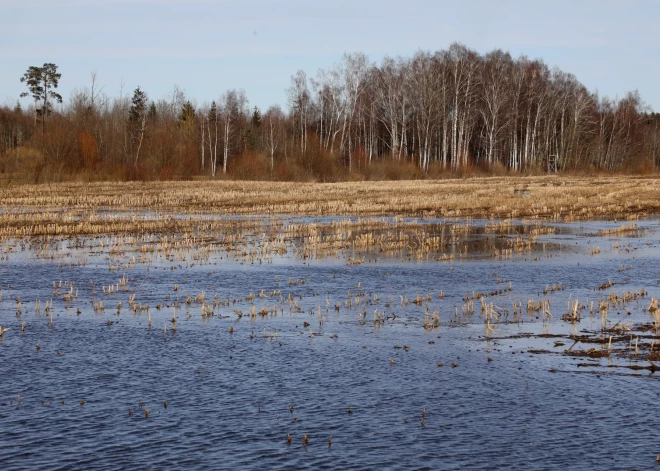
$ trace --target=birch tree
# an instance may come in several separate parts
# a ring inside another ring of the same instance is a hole
[[[498,159],[497,146],[502,130],[506,127],[507,121],[505,114],[510,97],[511,85],[510,81],[511,71],[511,57],[500,50],[496,50],[488,54],[483,62],[482,77],[481,83],[482,87],[481,97],[482,103],[480,109],[486,128],[486,161],[490,166]]]
[[[219,111],[216,103],[214,100],[211,104],[208,114],[207,121],[208,125],[207,129],[208,133],[208,140],[211,168],[211,175],[215,176],[217,172],[218,143],[219,139]]]
[[[307,76],[304,71],[300,70],[291,78],[291,85],[287,92],[289,103],[293,118],[296,124],[298,137],[300,142],[300,152],[303,156],[307,149],[307,132],[308,116],[310,105],[310,94],[308,86]]]
[[[367,56],[361,53],[344,55],[341,69],[344,77],[344,93],[346,104],[344,107],[344,115],[342,125],[340,151],[344,151],[348,152],[349,174],[352,170],[352,152],[350,136],[347,132],[352,124],[357,104],[363,89],[369,66]]]
[[[284,114],[279,106],[275,105],[270,107],[265,114],[263,120],[266,128],[268,151],[270,159],[270,166],[271,172],[274,168],[274,158],[280,144],[282,133],[282,124],[285,118]]]
[[[241,113],[244,113],[247,101],[244,91],[230,90],[223,94],[219,111],[220,124],[222,125],[223,157],[223,174],[227,174],[227,165],[232,145],[232,141],[235,137],[234,133],[236,129]]]
[[[418,165],[422,171],[427,171],[430,161],[433,136],[437,122],[439,80],[437,69],[434,65],[434,58],[428,53],[418,52],[412,60],[408,78],[409,92],[417,131]]]
[[[401,156],[401,141],[402,135],[405,131],[404,124],[402,118],[405,113],[400,112],[406,108],[405,85],[405,78],[403,74],[404,65],[401,59],[397,60],[386,57],[373,76],[376,83],[374,87],[377,102],[377,112],[378,120],[383,124],[389,135],[389,143],[390,153],[392,157],[398,160]]]

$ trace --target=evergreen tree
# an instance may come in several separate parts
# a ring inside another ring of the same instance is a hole
[[[137,166],[140,151],[146,130],[147,107],[148,99],[147,94],[138,86],[134,93],[131,106],[129,110],[128,124],[128,128],[135,150],[134,164]]]
[[[155,121],[157,117],[157,109],[154,101],[151,101],[149,108],[148,114],[148,118],[153,121]]]
[[[211,123],[216,123],[218,119],[218,110],[217,105],[215,100],[213,100],[210,107],[209,114],[208,118]]]
[[[38,110],[38,102],[42,99],[44,91],[41,78],[41,68],[31,65],[20,80],[23,84],[25,82],[30,92],[25,92],[21,93],[20,97],[32,96],[34,100],[34,126],[36,129]]]
[[[182,129],[184,135],[189,136],[194,128],[195,120],[195,110],[193,106],[190,101],[185,102],[182,107],[182,108],[179,114],[179,122]]]
[[[146,93],[140,89],[139,85],[135,91],[131,102],[131,106],[129,110],[129,122],[138,122],[144,117],[146,112],[148,99]]]
[[[58,87],[61,74],[57,72],[58,66],[53,63],[44,63],[42,67],[30,66],[23,76],[20,81],[27,84],[29,92],[21,93],[20,97],[32,96],[35,102],[35,128],[38,114],[42,117],[42,128],[45,133],[47,115],[50,115],[51,99],[59,103],[63,102],[62,96],[53,90]],[[39,102],[43,102],[41,109],[36,108]]]
[[[261,117],[260,110],[255,106],[253,111],[252,118],[252,126],[255,128],[259,128],[261,124]]]

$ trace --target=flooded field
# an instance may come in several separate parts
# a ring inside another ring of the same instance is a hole
[[[133,213],[85,213],[29,215],[30,225],[5,223],[0,236],[0,462],[4,469],[353,469],[650,469],[656,465],[655,414],[660,395],[660,269],[660,226],[657,219],[551,223],[525,220],[259,217]]]

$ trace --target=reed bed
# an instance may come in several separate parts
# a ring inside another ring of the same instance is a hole
[[[0,210],[104,210],[117,211],[136,210],[234,215],[297,215],[320,216],[330,215],[447,217],[456,218],[534,218],[571,221],[589,219],[616,219],[633,220],[641,216],[660,213],[660,187],[657,179],[640,177],[611,177],[585,178],[546,176],[542,177],[507,177],[430,181],[362,182],[327,184],[315,183],[249,182],[212,181],[202,182],[67,183],[36,185],[13,185],[0,188]],[[530,197],[521,199],[516,191],[523,187]]]
[[[94,211],[86,211],[71,215],[68,211],[20,212],[10,211],[0,215],[0,258],[4,261],[19,255],[26,247],[31,258],[49,260],[59,260],[66,265],[85,266],[89,257],[105,255],[111,259],[110,270],[129,269],[138,264],[151,264],[158,258],[177,266],[194,263],[205,264],[221,255],[243,263],[271,263],[274,257],[293,256],[303,260],[331,258],[344,259],[347,265],[358,265],[368,262],[377,262],[381,257],[396,258],[403,262],[441,261],[450,262],[476,253],[503,259],[512,255],[546,250],[546,244],[537,243],[537,234],[554,233],[554,228],[545,226],[541,221],[515,222],[507,220],[484,227],[474,226],[469,219],[463,223],[411,220],[400,218],[367,218],[318,220],[314,222],[295,221],[284,217],[210,216],[175,217],[155,213],[143,214],[101,214]]]
[[[475,252],[503,259],[514,254],[533,254],[547,246],[536,239],[556,232],[546,221],[603,218],[632,220],[660,210],[657,180],[640,178],[561,179],[536,177],[520,179],[492,178],[466,180],[324,184],[296,184],[235,182],[125,183],[25,185],[0,188],[0,259],[31,258],[57,261],[59,266],[85,265],[89,259],[108,266],[109,276],[84,287],[65,281],[54,281],[50,299],[34,300],[35,317],[48,316],[51,328],[56,321],[52,313],[70,309],[77,317],[92,309],[95,316],[105,316],[109,327],[121,313],[147,317],[148,326],[162,328],[166,340],[185,326],[181,320],[199,316],[205,322],[237,316],[255,324],[278,316],[307,317],[300,323],[312,339],[321,336],[330,313],[379,330],[404,320],[430,334],[442,329],[472,322],[479,308],[486,338],[492,338],[500,324],[540,321],[545,332],[553,320],[550,297],[566,288],[560,283],[538,287],[538,299],[516,297],[512,283],[497,276],[492,290],[477,292],[466,286],[464,293],[451,293],[446,307],[439,302],[446,294],[407,292],[369,293],[359,286],[343,295],[307,300],[296,287],[307,284],[307,279],[289,278],[287,285],[273,291],[250,286],[249,293],[219,295],[211,291],[180,292],[178,283],[149,306],[144,300],[145,292],[130,271],[137,266],[184,270],[183,278],[194,265],[217,264],[228,259],[245,264],[272,263],[273,258],[292,254],[302,260],[338,257],[350,265],[378,262],[380,256],[398,257],[402,261],[453,261]],[[660,327],[660,307],[654,297],[644,308],[653,319],[645,324],[613,323],[617,309],[625,312],[647,295],[644,290],[602,295],[596,303],[569,297],[562,320],[573,324],[573,334],[565,334],[563,339],[602,345],[585,356],[633,355],[621,345],[635,337],[633,357],[653,360]],[[597,233],[600,237],[638,232],[638,225],[628,223]],[[601,327],[580,336],[577,325],[588,318]],[[20,296],[15,296],[17,320],[26,314]],[[279,342],[280,332],[263,330],[263,338]],[[515,192],[523,184],[533,198],[520,199]],[[226,326],[230,335],[242,336],[239,324]],[[607,291],[616,284],[608,280],[593,291]],[[475,224],[473,218],[492,218],[486,225]],[[306,219],[301,216],[330,216],[354,217]],[[590,248],[591,255],[600,254],[600,248]]]

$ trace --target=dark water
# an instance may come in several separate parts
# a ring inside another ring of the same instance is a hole
[[[608,368],[608,359],[598,360],[599,368],[578,368],[579,360],[563,355],[532,355],[526,351],[545,341],[509,338],[521,333],[572,332],[575,327],[560,320],[570,298],[588,302],[610,293],[647,289],[647,296],[626,306],[631,315],[610,311],[610,321],[651,322],[647,309],[651,297],[660,298],[657,221],[647,221],[634,237],[597,237],[597,229],[616,225],[601,223],[560,225],[558,234],[538,237],[555,247],[550,251],[516,254],[504,260],[479,254],[447,262],[400,263],[395,257],[348,267],[342,259],[305,260],[289,255],[261,264],[240,263],[218,253],[190,268],[190,258],[174,271],[166,259],[110,271],[109,266],[129,262],[134,253],[88,255],[84,266],[68,266],[59,259],[29,258],[31,250],[18,247],[0,265],[0,325],[10,328],[0,340],[0,468],[13,470],[124,469],[655,469],[660,447],[656,438],[660,384],[652,373]],[[475,300],[475,316],[459,316],[466,293],[501,291],[486,300],[510,309],[513,302],[550,298],[554,317],[549,323],[525,313],[521,322],[497,324],[489,339]],[[423,326],[425,308],[440,313],[440,327],[428,331]],[[193,299],[203,291],[212,308],[214,315],[203,319],[201,304]],[[129,282],[116,293],[105,294],[102,288],[126,275]],[[132,293],[137,303],[150,305],[151,328],[147,312],[131,312],[128,301]],[[249,319],[252,304],[256,309],[278,307],[278,314]],[[75,283],[79,298],[64,302],[69,282]],[[585,317],[577,328],[594,329],[601,320]],[[543,288],[559,282],[565,289],[544,295]],[[604,293],[593,289],[609,279],[616,284]],[[374,309],[388,317],[383,324],[373,324]],[[178,300],[176,332],[172,332],[173,303]],[[417,294],[432,298],[420,306],[412,302]],[[53,298],[52,319],[44,311],[44,304]],[[105,311],[95,313],[92,302],[104,301]],[[41,300],[41,314],[35,314],[35,300]],[[16,314],[18,295],[22,302],[20,318]],[[590,256],[590,249],[597,245],[602,253]],[[290,293],[300,308],[287,301]],[[244,313],[239,321],[233,309]]]

